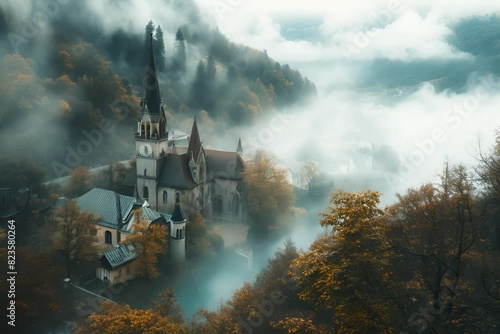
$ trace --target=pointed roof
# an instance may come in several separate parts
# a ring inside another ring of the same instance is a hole
[[[182,208],[181,209],[180,203],[180,199],[177,194],[176,197],[176,201],[174,209],[171,217],[171,221],[174,222],[183,222],[185,219]]]
[[[153,47],[153,36],[151,32],[150,39],[148,56],[143,83],[146,90],[146,95],[141,105],[145,106],[144,105],[144,101],[146,102],[148,110],[150,114],[161,114],[161,99],[160,95],[158,78],[155,63]]]
[[[201,143],[200,137],[197,125],[196,117],[195,115],[189,142],[188,149],[187,151],[189,155],[193,155],[189,157],[192,158],[196,161],[196,159],[197,159],[202,146]]]
[[[241,138],[239,138],[238,143],[237,149],[236,152],[240,155],[244,154],[243,153],[242,145],[241,142]]]

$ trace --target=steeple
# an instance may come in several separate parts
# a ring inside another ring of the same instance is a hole
[[[176,195],[176,200],[174,209],[172,213],[171,220],[173,222],[183,222],[185,219],[183,211],[180,205],[180,197],[178,193]]]
[[[143,107],[145,102],[150,114],[162,114],[161,105],[161,100],[160,95],[158,78],[155,63],[153,47],[153,33],[150,34],[149,49],[147,63],[144,77],[143,82],[144,87],[146,91],[146,95],[141,104]]]
[[[191,158],[196,161],[198,159],[199,153],[201,149],[201,142],[199,133],[197,125],[196,117],[195,115],[190,138],[187,152],[191,155],[190,159]]]
[[[238,155],[242,156],[243,155],[243,151],[241,142],[241,138],[239,138],[237,149],[236,151]]]

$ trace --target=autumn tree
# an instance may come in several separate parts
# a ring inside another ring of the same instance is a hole
[[[18,275],[16,281],[16,316],[24,320],[20,322],[16,322],[16,329],[23,333],[30,333],[38,332],[45,327],[47,330],[64,311],[61,307],[62,305],[62,294],[64,274],[64,268],[54,263],[54,256],[51,252],[47,250],[40,252],[34,250],[28,247],[21,247],[17,249],[17,257]]]
[[[188,334],[183,325],[177,323],[153,309],[136,309],[132,308],[128,305],[117,304],[109,302],[105,302],[100,304],[101,311],[93,313],[77,326],[76,331],[77,334],[113,334],[117,333],[130,334]]]
[[[134,211],[134,223],[131,235],[126,239],[125,243],[133,245],[137,254],[138,272],[138,276],[144,276],[153,279],[157,278],[159,274],[157,267],[158,260],[160,255],[165,253],[167,245],[167,230],[165,225],[160,223],[151,223],[142,217],[142,212],[140,209]]]
[[[66,265],[67,277],[70,277],[73,267],[83,262],[96,260],[97,256],[97,250],[94,244],[97,240],[95,222],[99,219],[91,213],[86,211],[81,211],[75,201],[69,200],[65,200],[64,205],[57,208],[52,218],[57,227],[57,232],[53,237],[54,247],[62,251],[66,259]]]
[[[248,210],[254,232],[258,236],[266,235],[269,226],[276,223],[280,218],[289,213],[292,206],[295,201],[295,197],[292,186],[288,181],[284,170],[275,166],[270,156],[266,153],[262,151],[258,151],[254,156],[252,160],[248,162],[247,166],[243,174],[243,179],[248,199]]]
[[[184,319],[183,314],[184,312],[179,304],[174,291],[172,288],[168,288],[167,290],[159,294],[160,301],[153,301],[153,307],[158,314],[171,320],[175,323],[180,324],[184,323]]]
[[[477,260],[481,257],[480,253],[484,246],[479,236],[484,226],[476,191],[469,171],[462,165],[450,167],[446,164],[439,184],[426,184],[417,189],[410,189],[403,195],[398,195],[398,201],[391,209],[393,222],[391,234],[391,243],[395,250],[404,256],[405,260],[412,263],[408,271],[414,276],[408,283],[417,288],[413,297],[420,304],[433,310],[433,321],[428,323],[428,327],[438,331],[462,330],[460,322],[464,320],[464,305],[470,303],[468,290],[478,288],[471,278],[472,272],[468,271],[472,264],[473,258]]]
[[[353,193],[339,191],[331,198],[329,212],[322,214],[323,218],[320,224],[331,229],[331,233],[316,240],[311,246],[309,251],[293,261],[289,272],[298,284],[298,296],[311,305],[317,314],[317,319],[331,325],[335,333],[388,333],[394,330],[392,319],[395,309],[390,297],[392,293],[391,283],[393,279],[389,259],[391,252],[383,237],[384,233],[384,213],[378,206],[380,194],[372,191]],[[314,327],[309,327],[308,319],[292,319],[281,325],[282,329],[295,323],[314,333]]]
[[[80,166],[71,171],[68,187],[68,191],[70,195],[77,196],[81,196],[90,189],[91,184],[92,180],[92,176],[88,167],[84,166]]]
[[[199,213],[190,215],[188,221],[190,222],[186,227],[186,258],[193,260],[207,260],[223,250],[224,246],[224,241],[220,235],[213,231],[209,230],[202,216]]]

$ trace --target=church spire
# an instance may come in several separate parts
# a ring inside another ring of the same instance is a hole
[[[143,82],[144,87],[146,91],[146,95],[142,103],[146,103],[148,109],[150,114],[161,114],[161,101],[159,87],[158,77],[155,63],[153,45],[153,35],[151,32],[149,40],[149,49],[147,63],[144,77]]]
[[[237,151],[236,149],[237,154],[241,156],[243,155],[243,151],[241,142],[241,138],[239,138],[238,142]]]
[[[196,117],[195,115],[188,147],[187,153],[191,154],[191,158],[196,161],[198,157],[199,153],[201,149],[201,142],[199,133],[197,125]]]

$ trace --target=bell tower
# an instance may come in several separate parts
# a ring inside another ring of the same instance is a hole
[[[138,122],[137,131],[135,135],[136,143],[136,157],[137,189],[141,197],[149,202],[150,206],[158,211],[158,196],[157,181],[162,163],[163,158],[166,156],[168,148],[168,139],[167,122],[164,109],[160,95],[158,78],[156,70],[153,48],[153,37],[151,33],[149,43],[149,49],[147,63],[143,83],[145,90],[145,96],[141,101],[141,116]]]

